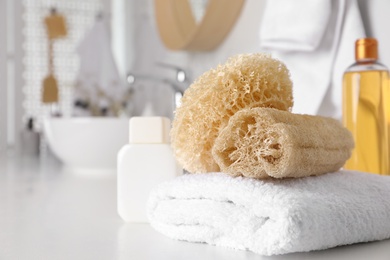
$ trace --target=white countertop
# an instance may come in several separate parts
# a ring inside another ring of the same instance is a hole
[[[390,260],[390,240],[339,247],[338,248],[308,253],[300,253],[269,257],[265,257],[249,252],[234,250],[202,244],[191,243],[171,240],[160,234],[145,224],[125,224],[118,216],[116,212],[116,186],[115,173],[97,176],[77,174],[65,171],[58,162],[49,158],[23,158],[13,159],[0,154],[0,260],[26,259],[30,260],[41,259],[59,260],[66,259],[91,259],[95,260],[104,259],[112,260],[117,259],[153,260],[198,259],[204,260],[211,259],[285,259],[292,260],[311,259],[320,260],[327,259],[356,260]]]

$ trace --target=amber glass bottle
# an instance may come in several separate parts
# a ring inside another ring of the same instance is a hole
[[[356,63],[349,67],[344,74],[343,83],[343,124],[350,130],[354,137],[355,143],[355,148],[350,159],[349,159],[343,168],[368,172],[385,175],[390,175],[390,163],[389,159],[390,151],[389,128],[390,118],[390,104],[389,75],[388,69],[383,65],[377,62],[378,56],[377,39],[369,38],[356,40],[355,53]]]

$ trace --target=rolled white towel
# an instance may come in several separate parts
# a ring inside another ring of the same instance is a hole
[[[390,177],[350,171],[341,171],[320,176],[296,179],[274,180],[257,180],[239,177],[234,178],[221,173],[203,174],[188,174],[162,184],[153,191],[149,199],[148,212],[150,223],[156,230],[171,238],[193,242],[203,242],[215,245],[252,251],[264,255],[272,255],[325,249],[341,245],[385,239],[390,237]]]

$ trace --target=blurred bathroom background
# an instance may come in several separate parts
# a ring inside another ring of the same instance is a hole
[[[277,54],[277,49],[262,44],[261,30],[277,25],[269,24],[271,11],[267,14],[267,5],[270,0],[244,0],[241,9],[226,15],[233,15],[230,28],[226,27],[227,33],[210,51],[195,47],[170,49],[161,34],[161,30],[166,30],[157,18],[155,3],[166,6],[179,1],[153,0],[0,0],[0,155],[30,153],[47,148],[48,142],[44,132],[44,121],[49,119],[90,118],[118,118],[125,121],[132,116],[164,116],[172,118],[175,106],[180,105],[180,96],[199,75],[221,63],[234,54],[264,51],[275,52],[277,57],[283,60],[285,56]],[[313,65],[308,57],[294,59],[287,55],[287,60],[306,62],[315,70],[324,70],[324,73],[313,72],[314,77],[322,73],[316,80],[329,83],[337,82],[340,73],[333,72],[333,68],[353,64],[354,36],[343,37],[346,31],[355,31],[357,36],[369,36],[378,38],[380,61],[390,66],[390,35],[388,29],[390,1],[374,0],[345,1],[324,0],[315,2],[322,5],[326,2],[330,8],[321,28],[325,31],[335,22],[335,27],[319,38],[319,45],[328,41],[337,44],[344,41],[344,47],[329,47],[335,58],[322,62],[324,57],[315,58]],[[310,104],[304,88],[298,90],[305,81],[297,77],[294,88],[298,89],[295,97],[299,112],[328,115],[338,118],[341,112],[336,104],[325,106],[322,101],[328,95],[331,103],[338,98],[337,85],[331,89],[325,86],[317,104]],[[58,102],[42,103],[42,82],[49,73],[50,56],[53,61],[54,72],[58,89]],[[49,42],[44,20],[52,14],[54,9],[56,14],[64,18],[67,35]],[[52,126],[53,138],[66,142],[74,135],[81,134],[87,127],[82,126],[79,130],[66,125]],[[196,24],[200,24],[211,0],[181,0],[189,2]],[[304,15],[305,6],[291,6],[289,20]],[[111,136],[122,135],[127,138],[127,130],[119,134],[107,128],[102,134]],[[323,46],[309,51],[309,57],[321,56]],[[348,13],[355,3],[359,9],[350,17]],[[86,136],[91,136],[91,132],[106,126],[102,125],[93,126]],[[339,53],[347,53],[342,62],[338,62]],[[90,145],[81,143],[84,137],[73,142],[81,146]],[[61,128],[65,133],[58,134],[56,128]],[[293,56],[300,52],[292,49]],[[212,38],[204,37],[204,42]],[[314,86],[312,92],[318,92]],[[363,22],[360,26],[359,19]]]

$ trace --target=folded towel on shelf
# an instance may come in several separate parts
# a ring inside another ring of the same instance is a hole
[[[151,193],[148,206],[148,215],[151,225],[158,231],[171,238],[186,241],[208,243],[214,245],[252,251],[264,255],[270,255],[317,250],[355,243],[386,239],[390,237],[390,177],[350,171],[340,171],[340,172],[304,178],[279,180],[261,180],[239,177],[234,178],[222,173],[202,174],[188,174],[161,184]]]
[[[341,97],[342,75],[346,68],[354,62],[354,43],[357,38],[365,37],[364,28],[360,15],[357,0],[319,0],[315,1],[305,0],[290,1],[286,0],[268,0],[266,5],[259,32],[261,49],[272,54],[276,58],[285,63],[291,72],[291,77],[294,84],[294,103],[293,112],[299,113],[314,114],[341,118]]]
[[[262,179],[270,176],[275,178],[296,177],[294,178],[323,174],[339,170],[350,156],[354,145],[352,134],[335,119],[325,117],[297,114],[270,108],[253,108],[240,110],[230,118],[228,125],[220,131],[212,149],[213,158],[223,172],[233,176],[242,176]]]
[[[266,10],[264,14],[263,21],[265,25],[260,32],[261,42],[261,46],[265,48],[270,48],[274,50],[289,51],[313,51],[318,47],[328,25],[328,21],[330,17],[332,8],[330,0],[300,0],[296,1],[286,0],[274,0],[266,2]]]

